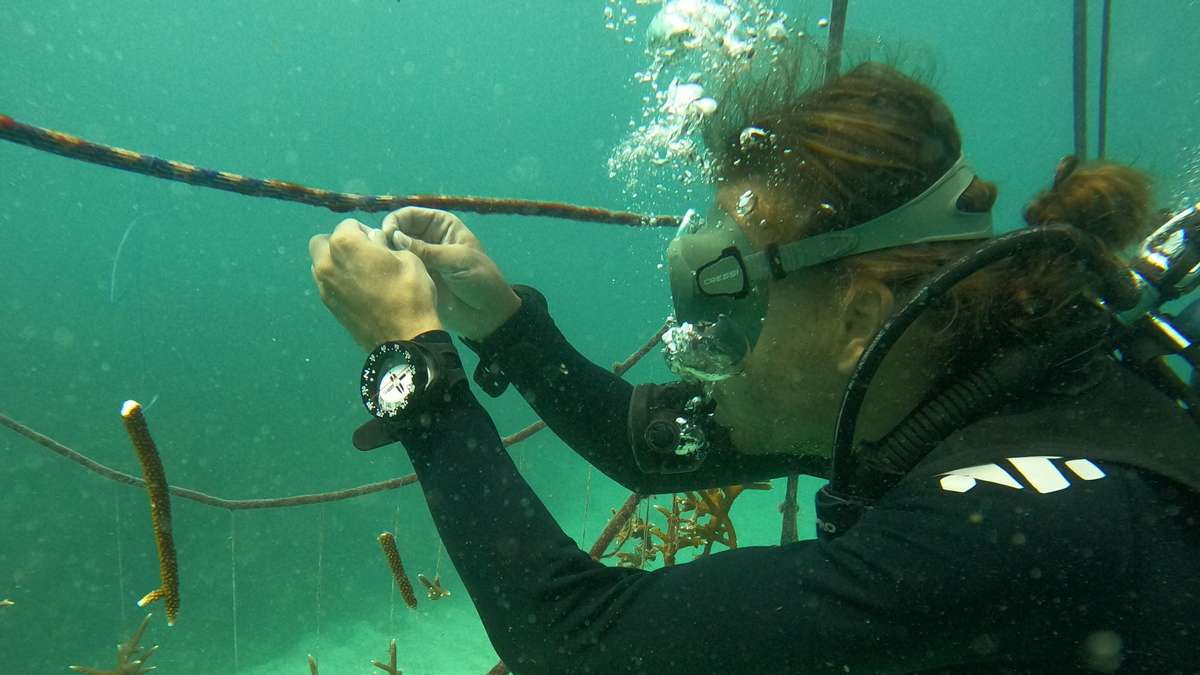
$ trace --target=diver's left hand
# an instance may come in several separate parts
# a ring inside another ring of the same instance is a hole
[[[368,352],[384,342],[407,340],[429,331],[442,329],[436,311],[436,289],[432,279],[419,258],[409,251],[393,251],[388,247],[383,233],[352,219],[341,221],[331,235],[317,235],[310,240],[313,277],[324,303],[360,347]]]

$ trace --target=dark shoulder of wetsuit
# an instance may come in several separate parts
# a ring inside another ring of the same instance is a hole
[[[989,448],[988,452],[1018,452],[1033,446],[1045,448],[1087,448],[1088,460],[1118,463],[1168,480],[1200,496],[1200,430],[1187,413],[1145,379],[1109,358],[1101,357],[1088,371],[1088,387],[1040,392],[953,433],[920,465],[926,473],[970,461],[976,448]]]
[[[938,447],[841,537],[832,542],[802,541],[782,546],[748,546],[653,571],[604,566],[565,533],[521,476],[487,415],[463,380],[451,388],[426,425],[400,433],[443,541],[497,652],[515,672],[537,675],[664,672],[845,673],[1028,675],[1035,673],[1142,672],[1200,673],[1200,578],[1194,571],[1200,552],[1200,497],[1166,477],[1200,446],[1197,433],[1162,394],[1114,363],[1108,376],[1085,394],[1037,392],[1014,408],[960,430]]]
[[[473,380],[492,397],[499,396],[511,383],[549,427],[573,450],[617,482],[640,494],[676,492],[759,481],[795,473],[822,476],[827,468],[825,460],[787,455],[760,456],[737,453],[724,430],[711,428],[707,454],[701,465],[686,473],[648,473],[640,469],[631,445],[630,407],[635,398],[635,387],[608,370],[592,363],[571,346],[549,315],[546,299],[532,287],[513,286],[522,302],[519,311],[484,341],[463,341],[481,357]],[[641,403],[663,399],[652,385],[643,385],[636,398]]]

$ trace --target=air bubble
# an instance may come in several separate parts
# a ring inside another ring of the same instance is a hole
[[[739,133],[739,144],[744,148],[749,145],[759,142],[759,140],[767,137],[767,132],[761,128],[755,127],[746,127]]]
[[[757,198],[752,190],[746,190],[739,198],[736,208],[736,213],[744,219],[754,212],[757,205]]]
[[[728,90],[731,83],[753,69],[772,67],[762,59],[787,58],[798,35],[788,24],[786,15],[770,7],[769,0],[637,0],[637,5],[656,5],[659,11],[643,22],[646,26],[646,62],[634,73],[633,81],[645,87],[642,110],[625,139],[613,150],[608,167],[623,182],[626,195],[636,192],[657,200],[658,184],[688,190],[693,183],[710,178],[715,164],[701,140],[708,119],[718,119],[725,102],[721,96],[709,94]],[[604,18],[619,28],[635,24],[634,7],[632,0],[608,0]],[[745,144],[771,142],[767,133],[757,129],[742,138]],[[625,43],[633,42],[632,30],[621,29]],[[663,197],[674,197],[671,189]]]
[[[712,115],[717,109],[718,105],[716,99],[709,97],[705,97],[697,100],[691,106],[705,115]]]

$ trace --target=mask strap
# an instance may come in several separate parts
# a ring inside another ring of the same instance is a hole
[[[961,211],[957,206],[958,200],[976,177],[965,157],[961,156],[954,165],[922,194],[898,208],[868,222],[840,231],[820,234],[745,256],[744,261],[748,275],[755,281],[771,277],[779,279],[788,273],[834,260],[872,251],[938,241],[959,241],[991,238],[995,234],[991,212],[971,213]]]

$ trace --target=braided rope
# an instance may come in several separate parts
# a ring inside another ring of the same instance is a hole
[[[0,139],[60,156],[158,178],[255,197],[262,197],[316,206],[340,213],[355,211],[370,213],[390,211],[409,206],[415,206],[481,214],[537,216],[588,222],[645,227],[678,227],[680,218],[672,216],[653,216],[545,201],[438,195],[363,195],[330,191],[272,179],[259,179],[191,165],[92,142],[82,138],[19,122],[8,116],[0,115]]]

